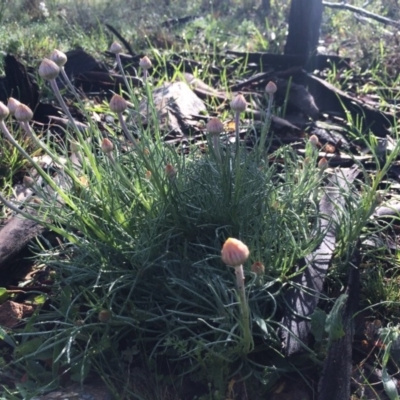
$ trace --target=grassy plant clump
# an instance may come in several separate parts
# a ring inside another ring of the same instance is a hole
[[[11,332],[0,331],[3,340],[13,351],[0,359],[0,364],[8,362],[14,376],[20,376],[19,393],[38,393],[51,390],[70,380],[81,382],[94,375],[105,382],[115,398],[159,398],[148,387],[154,380],[154,387],[178,388],[179,396],[189,399],[201,394],[210,399],[228,398],[231,383],[251,379],[269,391],[281,375],[301,369],[283,356],[278,332],[283,313],[284,295],[304,266],[303,260],[317,248],[326,232],[321,229],[321,219],[332,219],[331,215],[322,215],[318,206],[326,183],[326,159],[318,160],[318,138],[312,136],[306,145],[305,157],[298,156],[293,148],[284,146],[270,154],[266,152],[275,86],[269,84],[267,92],[269,100],[265,124],[253,148],[249,149],[239,142],[240,113],[246,108],[246,99],[240,94],[231,103],[235,113],[235,144],[224,133],[224,125],[215,117],[208,122],[208,146],[166,145],[151,95],[151,78],[146,75],[144,92],[132,91],[113,96],[109,107],[118,122],[101,131],[87,116],[87,130],[79,130],[73,121],[65,134],[65,142],[54,140],[50,131],[42,140],[29,128],[29,121],[22,121],[30,145],[48,155],[53,161],[52,170],[44,170],[17,142],[12,146],[14,135],[5,132],[10,160],[22,160],[32,166],[27,180],[35,196],[19,208],[2,197],[2,202],[15,211],[44,225],[57,235],[57,243],[43,240],[37,249],[40,264],[45,265],[52,283],[48,294],[38,293],[35,299],[36,311],[26,325]],[[377,156],[379,171],[371,178],[364,169],[364,182],[343,191],[346,207],[338,206],[338,241],[330,278],[343,286],[354,244],[359,240],[366,243],[372,231],[380,232],[378,225],[371,228],[370,216],[377,204],[376,191],[399,152],[398,144],[383,165]],[[220,253],[222,248],[239,241],[248,249],[239,266]],[[38,73],[56,89],[55,77],[61,70],[46,59]],[[146,100],[147,124],[131,106],[138,105]],[[60,94],[55,92],[65,114],[73,119]],[[12,125],[4,114],[1,127]],[[391,288],[382,286],[382,291],[393,293]],[[144,387],[139,372],[146,375]],[[85,106],[76,99],[85,115]],[[307,350],[315,362],[312,348]]]
[[[49,388],[58,386],[64,378],[82,381],[91,373],[96,372],[107,382],[117,399],[133,396],[135,384],[130,371],[136,366],[168,377],[168,384],[181,386],[188,379],[216,393],[215,398],[224,398],[229,379],[255,375],[262,381],[265,374],[276,371],[274,364],[280,360],[280,341],[276,332],[281,314],[280,299],[286,281],[293,275],[298,261],[314,249],[322,234],[318,232],[318,191],[323,175],[317,166],[317,154],[309,148],[307,160],[299,158],[291,148],[284,147],[267,158],[262,145],[249,150],[239,145],[209,139],[209,148],[169,146],[165,143],[150,101],[146,128],[129,110],[124,111],[140,140],[123,140],[113,131],[106,139],[94,124],[84,132],[76,130],[66,132],[66,143],[61,145],[42,141],[32,132],[32,140],[55,161],[56,175],[45,172],[38,164],[30,182],[37,200],[26,204],[22,214],[38,221],[57,233],[61,244],[55,247],[47,243],[40,249],[39,258],[51,272],[53,284],[50,294],[42,298],[41,305],[25,327],[6,339],[13,348],[13,367],[28,374],[25,389],[35,382]],[[221,261],[221,248],[229,237],[239,239],[250,248],[250,257],[244,265],[245,287],[240,288],[235,285],[234,269]],[[137,104],[138,100],[133,93],[129,103]]]

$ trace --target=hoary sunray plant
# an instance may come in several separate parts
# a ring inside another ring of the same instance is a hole
[[[56,387],[65,378],[81,381],[94,372],[106,382],[115,398],[142,398],[135,392],[139,384],[132,374],[135,367],[148,371],[166,384],[182,388],[189,382],[209,390],[209,398],[224,399],[231,380],[255,379],[269,389],[282,373],[294,369],[281,355],[281,343],[277,331],[282,310],[282,295],[289,281],[298,271],[299,261],[316,247],[324,233],[318,231],[320,189],[326,173],[326,161],[318,165],[315,138],[308,140],[304,159],[285,146],[271,154],[265,152],[271,109],[269,105],[264,129],[260,141],[250,150],[237,141],[232,144],[224,134],[224,123],[211,117],[206,127],[209,131],[207,148],[193,145],[188,148],[166,145],[151,97],[151,80],[144,60],[142,64],[144,88],[140,95],[148,101],[146,111],[147,125],[132,106],[139,102],[134,91],[116,94],[109,103],[123,134],[119,135],[117,129],[106,137],[89,119],[87,129],[81,130],[73,123],[65,132],[65,144],[37,137],[25,119],[32,143],[52,158],[54,173],[44,170],[19,148],[32,166],[28,182],[35,194],[34,201],[23,203],[20,209],[2,195],[1,199],[7,207],[41,223],[59,235],[59,246],[44,242],[37,250],[39,259],[51,272],[51,290],[26,326],[10,334],[1,332],[13,350],[12,369],[26,372],[26,389],[34,380],[41,391]],[[376,183],[370,189],[365,185],[363,196],[349,194],[348,202],[357,210],[357,203],[372,207]],[[53,90],[57,90],[51,69],[57,75],[60,69],[47,60],[42,64],[40,75],[51,81]],[[344,232],[353,242],[369,216],[360,212],[358,223]],[[1,128],[9,141],[19,146],[8,130],[7,107],[1,104]],[[236,115],[235,128],[240,124],[239,114],[246,106],[246,99],[240,95],[231,102]],[[272,103],[275,88],[269,84],[267,95]],[[343,255],[349,249],[344,244]]]

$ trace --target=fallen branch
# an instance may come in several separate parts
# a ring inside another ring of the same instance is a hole
[[[325,2],[324,0],[323,5],[327,7],[346,10],[356,13],[368,18],[375,20],[379,22],[399,28],[400,28],[400,22],[396,21],[368,11],[362,8],[357,7],[341,2],[343,3],[339,3]]]
[[[293,279],[291,290],[286,291],[285,302],[287,306],[282,319],[282,334],[286,355],[290,356],[302,350],[308,343],[307,338],[311,327],[309,318],[313,313],[321,296],[325,279],[336,245],[336,236],[340,215],[340,210],[345,208],[344,194],[348,191],[359,173],[358,166],[345,170],[338,169],[330,178],[329,182],[325,188],[325,193],[319,204],[320,211],[322,215],[318,232],[325,232],[322,242],[312,253],[305,257],[305,264],[307,268]]]

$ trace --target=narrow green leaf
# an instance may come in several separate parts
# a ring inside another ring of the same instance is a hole
[[[333,307],[326,320],[326,324],[325,329],[329,336],[329,342],[337,340],[344,336],[345,334],[343,327],[342,318],[342,309],[346,303],[348,295],[342,293],[337,299]]]
[[[317,308],[311,316],[311,332],[314,336],[316,342],[321,342],[324,336],[325,332],[325,326],[327,318],[327,314],[322,310]]]
[[[4,303],[8,298],[8,292],[6,288],[2,287],[0,287],[0,304]]]
[[[15,342],[13,340],[1,326],[0,329],[0,340],[4,341],[6,343],[13,348],[15,347]]]
[[[382,380],[384,387],[386,393],[390,399],[391,400],[399,400],[399,396],[395,382],[392,380],[387,371],[386,366],[382,371]]]

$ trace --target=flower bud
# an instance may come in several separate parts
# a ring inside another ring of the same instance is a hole
[[[171,164],[167,164],[165,168],[165,172],[167,177],[171,180],[172,180],[176,177],[177,173],[175,169]]]
[[[127,106],[127,103],[125,99],[121,96],[117,94],[114,94],[109,103],[110,110],[116,113],[121,113],[126,110]]]
[[[224,127],[223,123],[218,119],[219,118],[213,117],[208,122],[206,126],[207,131],[212,135],[218,135],[224,131]]]
[[[268,95],[272,95],[276,93],[277,89],[277,87],[275,83],[271,81],[270,80],[266,86],[265,91]]]
[[[311,135],[309,138],[309,142],[315,147],[319,146],[320,143],[318,137],[315,135]]]
[[[33,117],[33,113],[31,109],[26,105],[21,103],[15,109],[14,117],[20,122],[26,122],[30,121]]]
[[[100,322],[108,322],[111,318],[111,312],[109,310],[103,309],[98,314],[98,318]]]
[[[249,249],[244,243],[239,240],[232,238],[228,238],[225,242],[222,249],[221,254],[221,258],[224,263],[230,266],[237,267],[241,265],[248,259],[249,255]]]
[[[245,99],[243,95],[239,92],[231,102],[230,105],[231,109],[236,112],[242,112],[246,110],[247,104]]]
[[[0,102],[0,121],[3,121],[9,114],[9,110],[7,106],[2,102]]]
[[[114,148],[114,146],[112,142],[107,138],[104,138],[101,143],[101,151],[102,149],[103,153],[108,154],[112,152]]]
[[[144,57],[140,59],[139,65],[143,70],[147,70],[151,68],[152,66],[151,60],[146,56],[144,56]]]
[[[145,179],[149,181],[150,181],[152,176],[152,172],[149,170],[148,169],[145,173]]]
[[[318,168],[322,170],[326,169],[328,166],[328,160],[324,157],[320,159],[318,163]]]
[[[11,96],[8,100],[7,106],[11,115],[14,115],[16,110],[17,106],[21,104],[18,100],[12,97]]]
[[[23,184],[26,188],[30,188],[34,187],[35,183],[34,179],[29,176],[28,177],[27,175],[23,177]]]
[[[41,63],[39,67],[39,74],[43,79],[48,80],[52,80],[56,78],[59,74],[60,73],[60,69],[58,65],[53,61],[49,59],[45,58],[44,58]]]
[[[54,62],[57,66],[62,67],[66,64],[67,60],[67,58],[66,54],[57,49],[56,49],[51,53],[50,58],[50,60]]]
[[[253,263],[251,267],[251,271],[257,275],[259,276],[264,274],[265,270],[265,266],[260,262],[258,261],[254,263]]]
[[[109,51],[114,54],[118,54],[122,52],[122,46],[116,41],[114,41],[111,45]]]

